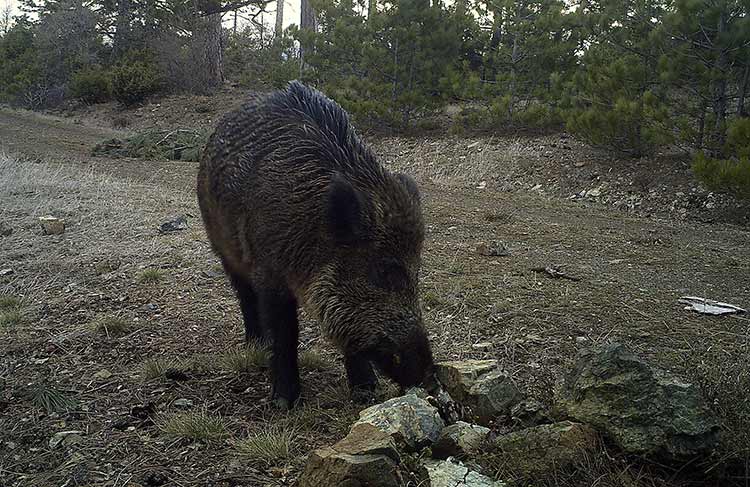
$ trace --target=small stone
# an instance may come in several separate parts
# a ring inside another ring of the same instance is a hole
[[[590,189],[590,190],[586,191],[586,196],[589,197],[600,197],[603,191],[603,186],[598,186],[600,187]]]
[[[511,408],[522,399],[521,393],[509,377],[497,368],[497,360],[467,360],[436,363],[436,373],[438,379],[453,399],[460,403],[468,410],[469,416],[472,420],[480,424],[488,424],[497,416],[509,413]]]
[[[188,228],[187,218],[185,215],[181,215],[173,219],[165,222],[160,225],[159,230],[162,233],[169,233],[184,230]]]
[[[12,235],[13,233],[13,229],[4,222],[0,222],[0,237],[7,237]]]
[[[597,434],[591,427],[568,421],[538,426],[503,435],[494,439],[492,444],[497,450],[506,466],[516,474],[533,478],[538,478],[554,470],[573,466],[588,453],[592,452],[597,445]]]
[[[462,421],[458,421],[442,430],[440,436],[432,448],[433,456],[437,458],[445,459],[451,456],[461,458],[465,457],[479,450],[483,443],[486,439],[490,432],[489,428],[477,425],[470,424]]]
[[[575,337],[575,342],[578,344],[584,344],[588,342],[588,338],[584,336],[579,336]]]
[[[395,487],[399,485],[397,474],[397,464],[387,456],[374,454],[354,455],[340,452],[331,446],[313,451],[310,455],[304,471],[298,482],[299,487],[358,487],[362,486],[383,487]]]
[[[185,398],[180,398],[173,401],[172,405],[177,408],[182,409],[187,409],[192,408],[194,404],[192,400]]]
[[[556,405],[560,412],[575,420],[589,424],[598,429],[622,450],[632,454],[656,456],[661,460],[679,463],[686,458],[712,451],[718,440],[719,426],[696,387],[664,371],[654,367],[627,351],[623,345],[615,343],[609,345],[581,352],[572,371],[566,375],[557,392]]]
[[[494,481],[488,477],[479,473],[470,470],[460,463],[455,463],[448,460],[428,460],[423,463],[424,474],[429,480],[429,487],[504,487],[505,483],[498,481]]]
[[[65,230],[65,224],[64,220],[51,216],[44,216],[39,218],[39,222],[43,231],[44,235],[56,235],[63,234]]]
[[[107,369],[103,369],[94,374],[94,377],[98,379],[107,379],[113,376],[112,372]]]
[[[493,346],[492,342],[480,342],[472,345],[472,349],[477,350],[489,350],[493,348]]]
[[[398,443],[403,443],[411,449],[417,450],[436,441],[445,424],[437,409],[424,399],[420,398],[413,394],[409,394],[388,400],[383,403],[368,408],[360,412],[360,418],[355,425],[364,423],[372,425],[392,436]]]
[[[491,257],[508,256],[511,254],[505,243],[500,241],[495,241],[487,243],[481,242],[477,247],[477,252],[479,255]]]
[[[72,445],[81,441],[83,437],[79,436],[84,432],[77,430],[72,430],[70,431],[64,431],[55,433],[49,441],[49,448],[54,449],[61,445]]]
[[[10,268],[3,268],[5,269],[0,269],[0,277],[11,275],[14,273],[14,270]]]

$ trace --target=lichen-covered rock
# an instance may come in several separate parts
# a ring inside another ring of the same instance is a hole
[[[567,421],[528,428],[497,437],[491,442],[496,455],[501,455],[501,463],[505,465],[507,469],[522,477],[538,478],[548,475],[556,469],[573,466],[582,455],[593,450],[597,444],[597,433],[589,426]]]
[[[428,460],[423,463],[424,474],[429,480],[429,487],[504,487],[505,483],[498,481],[494,481],[486,476],[471,470],[459,463],[455,463],[447,460]]]
[[[64,220],[51,216],[44,216],[39,218],[39,222],[43,232],[46,235],[56,235],[63,234],[65,230],[65,224]]]
[[[360,412],[360,418],[352,429],[360,424],[370,424],[393,437],[397,442],[405,444],[408,448],[416,450],[431,444],[436,441],[445,425],[437,409],[425,400],[414,394],[407,394],[368,408]]]
[[[326,447],[315,451],[310,455],[305,470],[299,480],[299,487],[395,487],[399,485],[396,472],[397,468],[396,463],[387,456],[374,454],[354,455],[340,452],[332,447]]]
[[[397,462],[399,461],[399,455],[396,443],[393,438],[387,433],[369,423],[355,423],[346,437],[334,445],[333,448],[338,451],[354,455],[384,455]]]
[[[447,458],[451,456],[462,458],[467,456],[477,451],[486,439],[490,432],[488,428],[482,426],[470,424],[462,421],[459,421],[443,429],[438,439],[432,447],[433,456],[437,458]]]
[[[712,450],[718,438],[718,424],[703,401],[696,387],[650,365],[627,351],[621,344],[616,343],[594,350],[588,350],[581,353],[573,370],[566,375],[557,393],[556,406],[563,414],[595,427],[626,452],[644,455],[654,455],[667,459],[678,460]]]
[[[443,362],[436,364],[436,371],[438,379],[453,399],[462,404],[470,418],[480,424],[487,424],[499,415],[509,413],[511,408],[522,399],[521,393],[509,377],[497,368],[497,360],[466,360],[458,361]]]

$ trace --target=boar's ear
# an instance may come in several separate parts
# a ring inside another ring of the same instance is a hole
[[[328,192],[327,208],[326,209],[329,228],[336,242],[344,244],[351,244],[363,237],[364,221],[364,203],[362,195],[340,174],[335,174],[332,179]]]
[[[399,182],[404,186],[407,191],[417,202],[421,202],[421,197],[419,189],[417,184],[415,180],[410,176],[406,174],[402,173],[397,173],[395,175]]]

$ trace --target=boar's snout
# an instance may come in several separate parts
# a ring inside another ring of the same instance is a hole
[[[434,364],[430,345],[426,334],[419,321],[414,321],[409,333],[403,336],[384,335],[381,339],[373,354],[373,362],[377,368],[404,389],[422,384],[434,374]]]

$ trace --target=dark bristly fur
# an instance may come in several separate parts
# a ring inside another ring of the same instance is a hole
[[[319,92],[294,81],[285,90],[252,97],[220,121],[205,150],[198,177],[198,197],[207,233],[236,289],[244,320],[247,339],[271,340],[273,398],[280,407],[291,407],[301,393],[297,365],[297,305],[321,322],[324,333],[343,351],[347,374],[353,392],[373,389],[376,380],[371,363],[403,387],[418,384],[430,374],[433,365],[430,347],[422,323],[418,297],[418,276],[424,229],[417,185],[409,176],[387,172],[355,133],[344,110]]]

